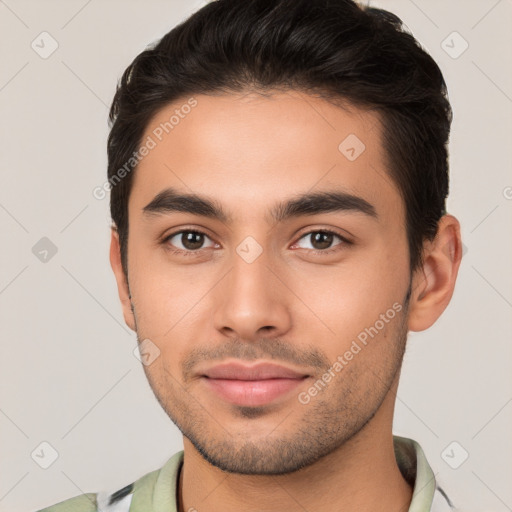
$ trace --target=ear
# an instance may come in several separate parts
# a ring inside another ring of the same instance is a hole
[[[120,249],[119,236],[116,228],[112,226],[111,231],[110,260],[111,266],[117,282],[118,292],[122,307],[125,323],[134,331],[136,331],[134,314],[132,310],[131,297],[128,282],[122,267],[121,260],[121,253]]]
[[[452,297],[462,256],[462,245],[459,222],[454,216],[446,214],[439,221],[437,234],[434,240],[425,244],[423,248],[424,260],[423,266],[414,273],[412,284],[411,300],[409,312],[408,329],[414,331],[421,331],[430,327],[440,316],[446,308]]]

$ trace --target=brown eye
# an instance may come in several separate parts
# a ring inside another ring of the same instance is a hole
[[[317,232],[312,235],[311,240],[312,244],[315,249],[325,249],[330,248],[334,238],[334,235],[330,233],[321,232]]]
[[[199,231],[191,230],[183,230],[169,235],[164,241],[164,243],[171,245],[176,252],[192,252],[202,250],[206,239],[209,239],[206,234]],[[211,246],[214,245],[213,241]]]
[[[340,235],[329,230],[317,230],[304,234],[296,244],[301,248],[314,250],[312,252],[325,253],[329,253],[338,249],[338,246],[350,245],[349,241]],[[310,247],[305,247],[300,245],[300,240],[308,240],[309,238]],[[339,241],[335,243],[337,238]]]
[[[196,250],[200,248],[204,242],[204,235],[199,233],[193,232],[185,232],[181,234],[181,242],[186,249],[192,250]]]

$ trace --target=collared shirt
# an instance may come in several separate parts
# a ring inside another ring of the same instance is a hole
[[[163,467],[147,474],[137,480],[133,483],[115,492],[105,492],[84,494],[38,511],[38,512],[178,512],[177,494],[179,475],[183,461],[184,452],[180,451],[173,455]],[[420,445],[414,440],[398,436],[393,436],[395,454],[400,471],[413,489],[412,501],[409,507],[409,512],[450,512],[454,510],[445,493],[438,487],[432,470]]]

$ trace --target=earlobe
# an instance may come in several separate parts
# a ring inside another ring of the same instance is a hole
[[[453,293],[462,255],[462,245],[459,222],[454,216],[447,214],[442,217],[438,224],[438,232],[434,240],[425,244],[424,249],[424,262],[421,268],[416,271],[413,280],[413,288],[410,307],[408,329],[414,331],[422,331],[433,325],[449,304]]]
[[[134,331],[136,332],[134,314],[132,308],[131,297],[127,278],[122,267],[120,246],[118,233],[116,228],[112,226],[111,231],[110,259],[111,266],[114,273],[117,284],[118,292],[122,307],[124,319],[127,325]]]

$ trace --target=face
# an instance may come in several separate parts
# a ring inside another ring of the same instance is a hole
[[[379,120],[375,112],[341,108],[298,91],[267,96],[255,95],[194,96],[194,101],[177,102],[159,112],[147,128],[144,139],[151,147],[137,168],[129,201],[128,280],[134,319],[130,324],[150,356],[144,369],[158,402],[204,459],[226,471],[248,474],[282,474],[298,470],[341,447],[374,418],[398,375],[407,333],[407,297],[410,286],[404,204],[386,169]]]

